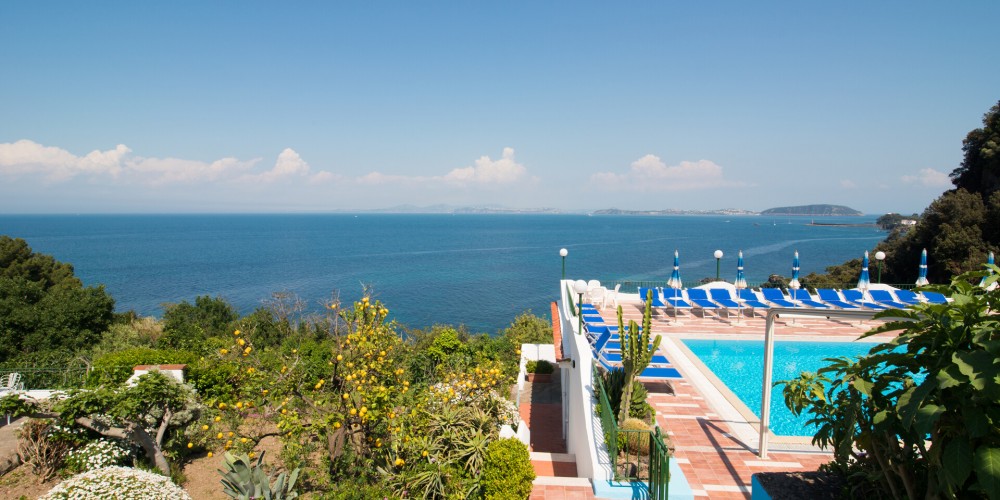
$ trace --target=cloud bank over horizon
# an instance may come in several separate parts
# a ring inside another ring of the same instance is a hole
[[[731,208],[764,209],[755,189],[761,189],[759,179],[741,181],[713,160],[681,161],[671,165],[655,154],[646,154],[626,165],[586,173],[585,166],[569,177],[554,175],[553,158],[532,169],[516,157],[514,147],[503,147],[498,158],[483,154],[462,166],[435,166],[431,158],[409,158],[387,170],[357,166],[351,171],[346,168],[317,168],[292,147],[284,147],[271,162],[262,157],[246,158],[228,156],[212,160],[143,156],[125,144],[77,155],[61,147],[23,139],[0,145],[0,194],[6,197],[0,204],[0,211],[17,212],[81,211],[120,212],[159,210],[250,211],[308,211],[377,209],[401,205],[505,206],[511,208],[552,208],[568,210],[589,210],[621,205],[618,197],[624,194],[629,209],[706,209]],[[877,184],[844,179],[834,182],[838,191],[826,193],[822,202],[851,205],[856,201],[873,199],[871,189],[892,184],[888,178]],[[948,175],[930,168],[897,179],[894,184],[935,195],[950,186]],[[441,173],[434,175],[411,173],[436,170]],[[806,200],[788,201],[784,204],[811,203]],[[45,198],[59,202],[45,204]],[[662,193],[671,193],[668,201]]]

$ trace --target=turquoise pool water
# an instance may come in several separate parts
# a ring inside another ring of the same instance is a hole
[[[682,342],[759,418],[760,414],[763,371],[763,341],[686,339]],[[865,342],[817,342],[775,341],[773,376],[774,381],[791,379],[806,371],[814,372],[829,363],[822,361],[826,358],[844,356],[852,357],[867,354],[874,344]],[[816,427],[807,425],[808,415],[796,417],[785,407],[781,391],[778,387],[772,394],[771,407],[771,429],[777,435],[800,436],[813,436]]]

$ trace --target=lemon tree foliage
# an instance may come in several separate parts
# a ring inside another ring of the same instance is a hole
[[[227,341],[210,354],[210,363],[226,367],[231,391],[218,391],[204,402],[213,409],[188,434],[194,447],[243,453],[254,459],[262,439],[272,435],[280,439],[286,469],[301,468],[304,487],[332,492],[365,484],[367,494],[419,495],[433,498],[477,496],[487,447],[497,436],[501,424],[517,425],[517,407],[503,396],[512,381],[501,362],[477,357],[465,352],[470,348],[453,334],[443,335],[425,359],[432,365],[416,383],[409,369],[414,356],[413,345],[401,336],[383,304],[366,297],[342,311],[335,302],[328,307],[334,318],[322,322],[330,327],[323,337],[297,336],[274,348],[259,347],[257,329],[234,330]],[[450,363],[448,358],[468,354],[474,363]]]
[[[951,296],[948,304],[923,304],[906,311],[885,311],[875,317],[906,318],[890,321],[862,336],[900,331],[894,339],[873,348],[868,355],[857,359],[841,358],[828,359],[831,364],[815,373],[804,373],[797,379],[782,382],[786,405],[797,414],[807,411],[812,415],[810,422],[820,427],[812,441],[822,447],[832,447],[835,457],[829,469],[847,475],[857,495],[864,493],[897,498],[1000,498],[1000,312],[1000,288],[989,292],[973,284],[986,273],[971,273],[954,278],[950,287],[933,287]],[[999,268],[992,266],[994,274],[986,283],[996,283]],[[861,491],[870,484],[879,491]]]

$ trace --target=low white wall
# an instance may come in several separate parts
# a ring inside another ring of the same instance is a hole
[[[559,318],[563,341],[563,356],[572,360],[566,379],[568,383],[568,400],[566,438],[568,453],[575,454],[578,476],[590,478],[596,481],[610,479],[610,468],[600,464],[598,457],[598,444],[595,431],[593,379],[593,357],[585,337],[578,329],[578,318],[570,314],[566,293],[568,281],[560,281],[560,292]],[[599,439],[603,443],[603,435]]]

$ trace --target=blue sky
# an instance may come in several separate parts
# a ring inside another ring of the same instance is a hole
[[[1000,73],[994,36],[1000,1],[966,2],[530,2],[297,2],[285,4],[248,2],[0,2],[0,213],[156,212],[302,212],[439,204],[519,207],[662,209],[764,208],[811,203],[844,204],[869,213],[918,212],[950,186],[946,175],[962,161],[961,141],[1000,98]]]

